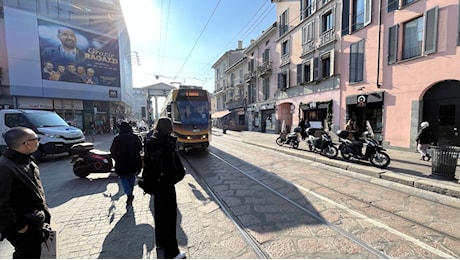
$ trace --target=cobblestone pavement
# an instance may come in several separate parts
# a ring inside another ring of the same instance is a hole
[[[125,207],[126,198],[120,188],[115,174],[93,174],[87,179],[76,178],[71,172],[70,157],[40,163],[46,195],[54,220],[57,224],[58,258],[157,258],[154,246],[154,236],[152,206],[153,201],[149,195],[143,195],[139,188],[135,187],[135,198],[132,210]],[[179,211],[178,239],[181,249],[191,258],[241,258],[252,259],[258,257],[249,247],[231,222],[201,187],[193,175],[187,174],[184,180],[176,185]],[[389,180],[389,186],[393,181],[422,189],[433,191],[454,197],[460,197],[460,186],[457,180],[445,180],[431,175],[431,162],[419,161],[417,153],[397,150],[388,150],[392,160],[389,169],[383,170],[363,164],[345,162],[339,159],[333,160],[305,151],[307,147],[303,142],[297,151],[287,147],[279,147],[274,143],[277,135],[260,133],[227,131],[225,138],[242,138],[245,142],[271,149],[281,149],[286,153],[307,158],[364,174],[375,176]],[[114,135],[99,135],[94,137],[96,149],[108,150]],[[12,249],[6,240],[0,243],[0,259],[11,259]],[[222,130],[213,130],[215,137],[222,135]],[[460,167],[457,167],[457,177],[459,172]]]

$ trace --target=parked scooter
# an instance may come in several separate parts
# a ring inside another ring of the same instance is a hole
[[[370,125],[368,121],[366,122],[368,131],[364,132],[366,146],[364,155],[362,152],[362,149],[364,144],[360,141],[355,141],[347,139],[349,132],[344,130],[339,130],[337,133],[340,139],[341,144],[339,145],[339,149],[342,157],[346,160],[350,160],[352,158],[360,160],[368,160],[374,166],[379,168],[383,168],[387,167],[390,163],[390,158],[385,149],[373,138],[374,134]]]
[[[285,144],[290,145],[293,147],[291,148],[297,149],[299,145],[300,141],[300,139],[299,137],[302,130],[300,127],[296,127],[293,133],[289,133],[281,132],[279,137],[276,139],[276,143],[280,146],[284,145]]]
[[[333,143],[331,138],[329,134],[321,128],[321,136],[319,137],[315,137],[314,135],[317,129],[313,128],[308,128],[307,131],[308,135],[306,139],[307,139],[307,144],[311,152],[317,152],[327,157],[332,159],[337,157],[338,153],[338,149],[334,143]]]
[[[76,144],[71,147],[71,153],[74,154],[71,163],[73,163],[73,171],[75,175],[81,178],[85,178],[91,173],[104,173],[111,172],[114,165],[110,152],[101,151],[94,148],[94,143],[86,142],[82,143]]]

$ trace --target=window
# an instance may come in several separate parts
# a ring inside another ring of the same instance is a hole
[[[305,43],[311,42],[313,39],[313,22],[311,22],[302,28],[302,42]]]
[[[423,16],[422,16],[404,24],[403,27],[403,55],[402,59],[407,59],[412,58],[417,56],[421,56],[422,52],[423,30]]]
[[[363,81],[364,63],[364,40],[362,40],[358,42],[350,45],[350,55],[349,76],[349,81],[350,83],[359,82]]]
[[[333,17],[332,12],[331,10],[326,13],[322,15],[322,33],[326,32],[332,29],[333,29]]]
[[[321,57],[321,61],[322,75],[321,73],[322,78],[326,78],[330,76],[331,74],[331,60],[329,55],[324,55]]]
[[[424,16],[421,16],[407,22],[402,25],[403,32],[402,33],[402,49],[401,51],[402,55],[401,59],[408,59],[436,52],[437,47],[438,17],[439,10],[437,6],[425,12]],[[398,44],[399,26],[396,25],[389,28],[388,59],[388,64],[395,63],[398,59],[398,50],[399,46]]]
[[[289,71],[287,70],[278,74],[278,89],[283,90],[289,88]]]
[[[263,54],[262,61],[265,64],[269,63],[270,59],[270,49],[265,49]]]
[[[417,1],[418,0],[402,0],[402,6],[408,5]]]
[[[307,64],[304,64],[303,69],[304,71],[303,75],[304,73],[304,82],[311,82],[311,64],[309,63],[305,63]]]
[[[271,78],[267,77],[263,79],[263,96],[264,100],[268,100],[269,98],[270,90],[269,92],[270,88],[270,79]]]
[[[310,16],[316,11],[316,0],[300,0],[301,4],[301,10],[300,19],[302,20],[309,17]]]
[[[288,16],[288,10],[287,10],[281,14],[279,18],[279,34],[280,36],[287,32],[288,30],[288,21],[289,23]]]
[[[370,24],[371,20],[371,4],[372,0],[353,0],[352,15],[352,27],[351,27],[353,32],[358,30],[367,25]]]
[[[391,12],[397,9],[398,9],[399,1],[400,0],[387,0],[387,12]]]
[[[281,55],[284,56],[289,54],[289,48],[288,43],[289,43],[287,39],[286,41],[282,42],[281,47]]]

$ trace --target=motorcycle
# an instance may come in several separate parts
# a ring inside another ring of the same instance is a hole
[[[338,155],[338,149],[334,143],[333,143],[331,138],[329,134],[325,131],[321,129],[322,130],[321,135],[320,137],[315,137],[314,135],[316,130],[313,128],[308,128],[307,131],[307,144],[311,152],[317,152],[331,159],[336,158]]]
[[[368,131],[364,132],[365,138],[366,147],[364,155],[362,153],[362,149],[364,145],[362,141],[355,141],[347,139],[349,132],[344,130],[338,130],[337,134],[341,143],[338,148],[340,151],[341,155],[345,160],[349,160],[352,158],[360,160],[367,160],[374,166],[380,168],[384,168],[389,165],[391,160],[385,149],[373,138],[374,136],[372,129],[368,121],[366,122]]]
[[[300,127],[296,127],[293,133],[290,133],[286,134],[285,132],[281,132],[279,137],[276,139],[276,143],[280,146],[285,145],[283,144],[291,145],[293,149],[298,149],[299,144],[300,142],[299,135],[301,131],[302,131]]]
[[[71,162],[73,165],[73,173],[77,176],[81,178],[85,178],[91,173],[104,173],[111,172],[114,165],[110,152],[103,151],[95,149],[93,143],[86,142],[73,145],[70,150],[73,155]]]

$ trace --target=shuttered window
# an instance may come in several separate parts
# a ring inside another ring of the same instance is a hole
[[[431,9],[426,12],[425,25],[425,37],[424,54],[430,54],[436,52],[437,45],[438,19],[438,7],[434,7],[436,8]]]
[[[349,77],[349,82],[353,83],[355,82],[359,82],[363,81],[364,63],[364,40],[359,41],[359,42],[351,44],[350,49],[350,56]]]
[[[389,28],[388,56],[388,64],[393,64],[397,62],[398,44],[398,31],[399,25],[395,25]]]

